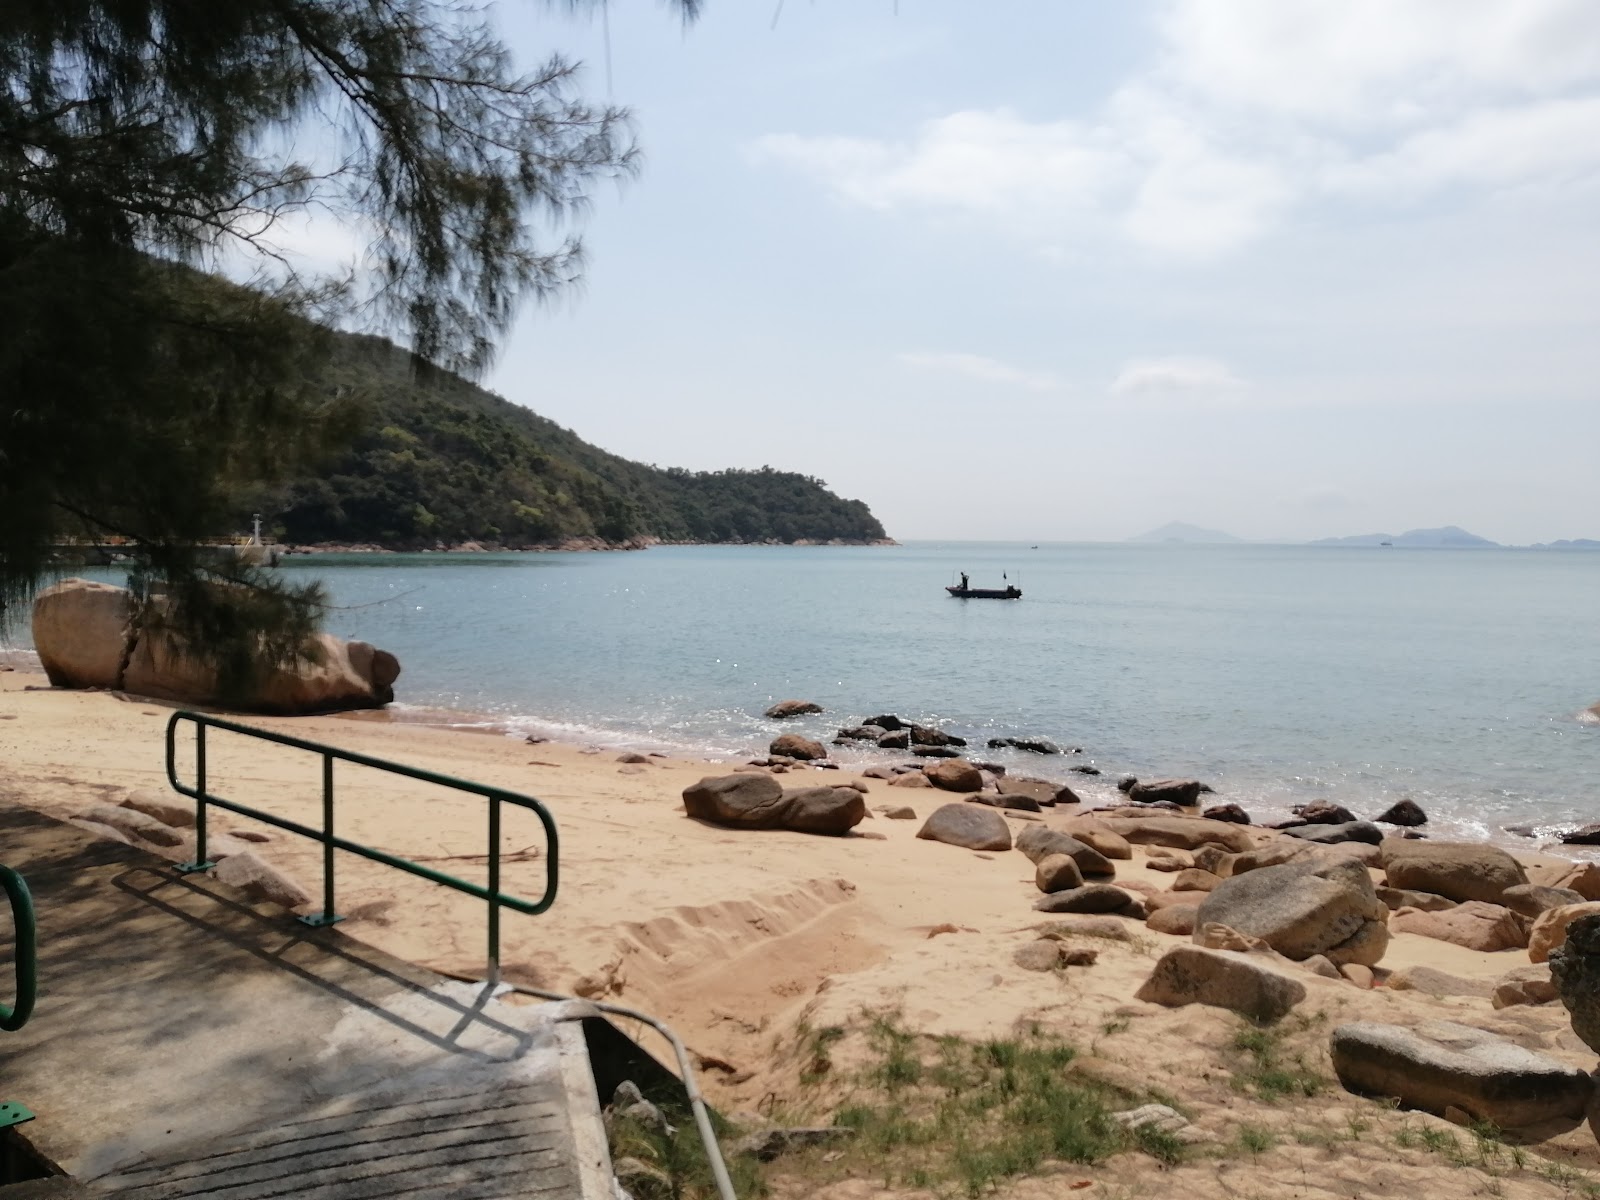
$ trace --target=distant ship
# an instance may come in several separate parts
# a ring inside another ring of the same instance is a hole
[[[1393,543],[1389,541],[1383,541],[1379,543],[1380,547],[1392,547]]]

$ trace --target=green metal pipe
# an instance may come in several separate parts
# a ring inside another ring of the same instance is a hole
[[[16,1000],[13,1006],[0,1005],[0,1030],[13,1031],[21,1029],[32,1015],[37,995],[37,940],[36,919],[31,894],[23,877],[10,867],[0,866],[0,884],[9,899],[15,930],[15,960]]]

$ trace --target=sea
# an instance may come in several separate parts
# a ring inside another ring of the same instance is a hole
[[[1422,804],[1439,831],[1504,841],[1506,825],[1549,830],[1600,820],[1600,728],[1584,712],[1600,699],[1600,553],[1251,545],[920,543],[875,547],[684,546],[629,552],[292,556],[279,569],[291,577],[320,578],[332,597],[329,630],[392,650],[402,662],[395,715],[600,746],[733,761],[760,755],[779,731],[821,739],[884,712],[969,738],[969,756],[1037,777],[1070,782],[1088,803],[1112,802],[1118,776],[1199,778],[1262,820],[1313,799],[1332,799],[1369,818],[1403,796]],[[974,587],[1020,587],[1021,600],[954,599],[944,591],[965,571]],[[902,762],[906,754],[855,745],[829,748],[844,763]],[[776,722],[762,712],[778,699],[813,700],[823,713]],[[1047,756],[986,745],[1001,737],[1049,738],[1065,752]]]

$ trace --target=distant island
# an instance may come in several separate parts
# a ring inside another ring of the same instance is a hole
[[[1398,535],[1383,533],[1319,539],[1309,544],[1319,546],[1339,546],[1366,547],[1391,545],[1397,547],[1420,548],[1495,548],[1499,544],[1454,526],[1446,526],[1440,528],[1411,530]]]
[[[340,333],[328,371],[329,390],[353,397],[354,439],[328,461],[279,485],[241,498],[241,527],[248,527],[249,512],[267,513],[270,531],[281,543],[300,546],[354,545],[394,550],[435,549],[633,548],[658,543],[872,544],[888,541],[883,527],[863,501],[838,497],[817,478],[767,467],[698,472],[638,463],[604,451],[552,421],[443,370],[417,372],[407,352],[382,338]]]
[[[1600,550],[1600,540],[1585,538],[1577,539],[1562,539],[1549,543],[1540,543],[1529,547],[1533,549],[1558,550]]]
[[[1133,543],[1230,544],[1243,543],[1243,539],[1222,531],[1209,529],[1181,522],[1171,522],[1161,527],[1127,540]]]

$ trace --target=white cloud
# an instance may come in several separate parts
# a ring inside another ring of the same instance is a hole
[[[1600,96],[1577,99],[1554,100],[1515,108],[1475,112],[1453,124],[1415,133],[1385,153],[1331,167],[1324,177],[1329,189],[1373,199],[1399,194],[1418,195],[1449,187],[1499,188],[1536,185],[1560,185],[1592,175],[1600,165]]]
[[[754,158],[781,162],[820,177],[840,199],[882,211],[909,204],[1009,215],[1086,206],[1100,200],[1126,167],[1120,152],[1106,133],[1069,120],[1031,123],[1004,109],[990,112],[963,111],[923,123],[911,140],[897,143],[861,138],[772,135],[758,139],[751,148]]]
[[[959,213],[1048,257],[1071,258],[1068,245],[1088,245],[1107,234],[1164,257],[1207,260],[1249,245],[1307,206],[1324,203],[1405,204],[1436,192],[1566,187],[1600,167],[1600,3],[1578,0],[1166,0],[1154,25],[1163,43],[1152,67],[1123,81],[1088,113],[1032,121],[1010,110],[960,111],[924,123],[903,140],[773,134],[751,145],[752,158],[784,165],[817,179],[841,201],[879,211]]]
[[[1113,395],[1127,397],[1158,395],[1188,394],[1210,397],[1224,397],[1234,395],[1244,390],[1244,382],[1225,364],[1214,359],[1183,357],[1160,358],[1126,363],[1111,384],[1110,390]]]
[[[1194,92],[1258,110],[1334,122],[1424,121],[1483,93],[1549,95],[1600,75],[1600,7],[1588,0],[1291,0],[1169,0],[1156,24],[1167,45],[1161,73]]]
[[[1060,386],[1060,381],[1051,373],[1031,371],[1009,365],[987,357],[964,353],[903,353],[896,356],[903,364],[917,368],[956,374],[989,383],[1000,383],[1038,391],[1052,390]]]

